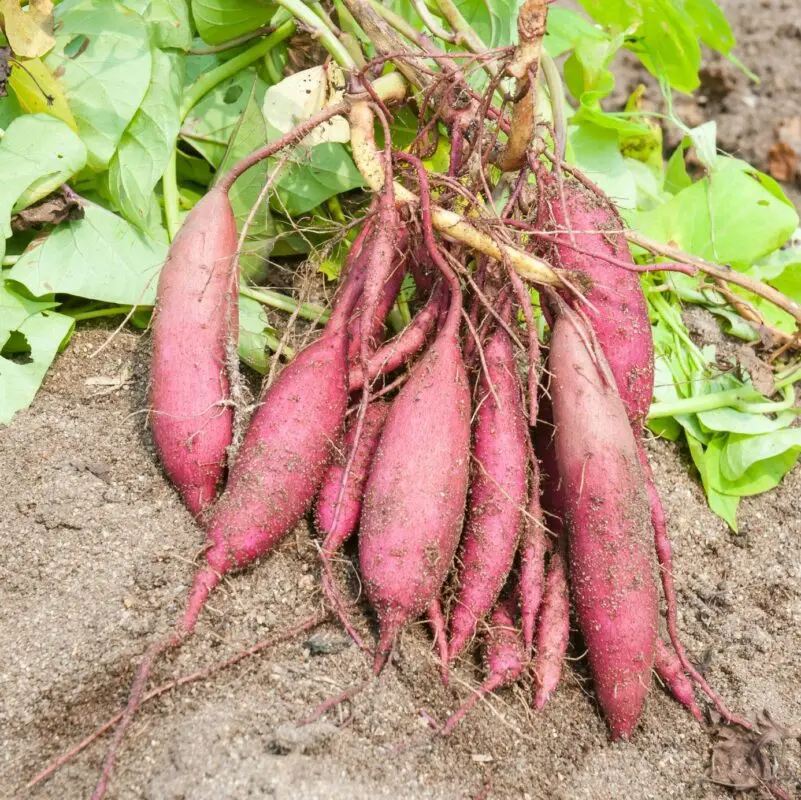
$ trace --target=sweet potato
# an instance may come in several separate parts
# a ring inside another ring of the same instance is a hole
[[[465,530],[460,551],[459,590],[450,616],[448,652],[451,661],[459,655],[475,633],[477,624],[489,613],[502,588],[511,569],[517,547],[521,527],[522,509],[526,502],[528,467],[528,432],[521,402],[521,394],[511,338],[500,325],[492,334],[483,349],[487,372],[481,371],[477,400],[478,407],[474,432],[472,477]]]
[[[550,388],[541,393],[539,405],[540,412],[535,439],[535,451],[542,468],[541,479],[542,483],[541,500],[551,534],[541,547],[548,552],[547,569],[539,568],[545,581],[541,591],[536,630],[536,655],[533,671],[535,709],[542,710],[559,683],[569,640],[570,618],[567,558],[563,521],[564,501],[561,480],[558,473],[554,443],[553,411],[549,397]],[[525,563],[521,567],[521,607],[524,612],[524,638],[527,630],[523,589],[526,572]],[[538,564],[528,570],[533,571]]]
[[[580,302],[572,295],[563,292],[563,298],[574,307],[580,306],[589,319],[613,375],[630,420],[640,428],[643,424],[652,400],[654,375],[652,334],[645,300],[638,273],[612,263],[604,257],[634,263],[625,238],[622,234],[623,223],[613,206],[572,177],[566,177],[563,184],[564,203],[560,197],[557,180],[552,173],[543,172],[541,176],[540,212],[537,225],[543,229],[556,228],[556,244],[550,249],[555,263],[564,268],[583,271],[592,283],[585,296],[591,306]]]
[[[703,718],[694,696],[693,685],[683,670],[681,663],[675,652],[671,650],[670,646],[659,637],[656,643],[655,663],[654,667],[657,674],[677,701],[686,707],[695,719],[700,722]]]
[[[405,623],[425,612],[441,587],[454,556],[461,530],[469,471],[470,417],[470,392],[457,338],[453,326],[446,328],[419,362],[390,408],[365,489],[359,539],[360,564],[368,599],[378,615],[381,630],[374,666],[376,673],[383,667],[396,636]]]
[[[567,574],[567,566],[563,542],[557,541],[552,550],[548,563],[536,634],[536,657],[533,670],[534,682],[534,707],[540,711],[544,707],[560,680],[569,638],[570,621],[569,617],[570,607]]]
[[[573,603],[587,648],[597,696],[614,738],[629,738],[638,720],[650,683],[657,637],[658,597],[654,573],[653,543],[648,500],[634,436],[623,403],[598,361],[602,356],[589,350],[590,333],[579,318],[564,305],[554,325],[550,354],[556,462],[563,484]]]
[[[539,465],[536,458],[531,458],[530,465],[529,497],[520,541],[519,553],[520,565],[518,584],[518,592],[521,611],[523,639],[527,653],[531,653],[534,637],[534,630],[543,594],[545,557],[548,543],[540,497],[541,483]]]
[[[392,262],[389,273],[386,277],[373,320],[368,333],[370,341],[371,350],[375,349],[382,338],[385,321],[397,298],[406,273],[407,255],[405,251],[406,241],[406,235],[401,233]],[[349,335],[348,358],[351,369],[357,365],[361,347],[362,325],[362,311],[361,306],[357,306],[351,318],[348,328]]]
[[[159,279],[153,327],[150,401],[150,423],[154,443],[165,472],[175,485],[192,514],[198,515],[214,501],[225,468],[226,451],[233,437],[233,416],[227,367],[230,346],[236,353],[238,281],[232,272],[237,246],[236,224],[227,193],[212,188],[192,210],[171,246]]]
[[[318,530],[324,534],[323,551],[330,554],[337,550],[356,529],[362,505],[362,496],[369,469],[389,407],[387,403],[377,401],[368,405],[359,441],[356,446],[347,480],[343,486],[346,465],[353,452],[357,418],[355,414],[345,434],[340,457],[328,469],[319,492],[316,504],[316,522]]]
[[[397,336],[385,343],[373,353],[368,362],[368,376],[371,381],[380,375],[389,374],[407,362],[422,349],[436,322],[447,296],[444,285],[438,284],[424,307],[417,314],[409,325]],[[351,364],[349,374],[349,391],[353,393],[364,387],[364,375],[360,365]]]
[[[346,377],[347,321],[356,298],[352,293],[346,293],[346,301],[338,303],[322,336],[302,351],[282,372],[267,393],[252,418],[225,490],[213,510],[207,530],[210,547],[205,553],[206,563],[195,575],[184,613],[171,636],[153,644],[142,659],[135,676],[126,708],[108,752],[94,796],[99,798],[104,795],[119,746],[140,702],[150,670],[160,654],[180,644],[193,632],[199,615],[210,593],[232,569],[244,567],[264,554],[295,526],[310,504],[323,478],[344,420],[348,398]]]
[[[488,675],[482,684],[471,696],[444,724],[439,730],[440,734],[447,735],[454,729],[479,699],[504,686],[514,682],[521,675],[526,663],[525,652],[520,632],[514,624],[514,603],[511,598],[505,598],[497,603],[490,616],[490,623],[484,646],[485,657]]]
[[[417,362],[412,373],[391,406],[372,465],[364,496],[359,538],[360,567],[368,598],[378,616],[380,631],[374,662],[374,672],[381,672],[397,635],[407,621],[425,612],[438,594],[455,555],[461,530],[469,473],[470,421],[470,391],[459,340],[462,305],[461,286],[439,252],[433,236],[427,178],[419,160],[402,152],[398,157],[416,165],[421,195],[421,213],[427,248],[450,288],[450,305],[445,323],[431,347]]]

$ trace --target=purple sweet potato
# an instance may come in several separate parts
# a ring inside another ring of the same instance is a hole
[[[534,705],[536,709],[542,710],[559,683],[569,639],[570,622],[569,617],[570,605],[567,576],[567,565],[563,545],[558,541],[551,553],[548,563],[536,634],[536,657],[533,670],[534,682]]]
[[[454,729],[479,699],[502,687],[512,683],[518,679],[526,665],[525,650],[520,632],[514,623],[514,603],[511,596],[499,601],[490,615],[489,626],[484,645],[484,651],[488,674],[481,686],[470,697],[444,724],[439,730],[440,734],[447,735]]]
[[[592,306],[578,302],[574,296],[563,292],[563,298],[574,307],[580,306],[588,318],[614,377],[631,422],[639,427],[643,424],[652,399],[654,374],[652,334],[645,300],[638,273],[609,262],[609,258],[634,264],[625,238],[621,232],[624,224],[613,207],[574,178],[566,177],[564,181],[564,204],[559,195],[557,179],[550,173],[544,172],[541,177],[540,209],[538,227],[556,229],[556,244],[550,249],[555,263],[566,269],[583,271],[593,283],[585,297]]]
[[[305,349],[284,369],[254,414],[224,492],[211,517],[208,535],[214,546],[205,554],[210,568],[214,573],[223,573],[250,563],[271,549],[285,533],[291,530],[310,505],[325,474],[343,423],[347,404],[346,361],[347,332],[344,326],[332,326],[333,316],[324,335]]]
[[[380,631],[374,662],[374,672],[381,672],[398,633],[408,621],[425,612],[437,597],[454,557],[461,531],[469,474],[470,424],[470,391],[459,341],[462,301],[460,283],[437,249],[431,221],[430,194],[425,170],[419,160],[402,152],[398,157],[415,165],[420,186],[420,208],[427,248],[450,288],[450,305],[445,323],[428,351],[422,356],[391,406],[365,488],[359,539],[360,567],[367,595],[378,616]]]
[[[677,655],[665,641],[658,637],[656,644],[655,662],[654,667],[657,674],[677,701],[686,707],[695,719],[700,722],[703,718],[694,696],[693,685],[683,670],[681,663]]]
[[[552,537],[547,537],[544,546],[548,553],[548,560],[538,613],[536,632],[536,657],[533,670],[534,686],[534,707],[539,710],[543,708],[560,681],[569,640],[570,618],[570,607],[567,560],[563,521],[564,503],[562,484],[558,472],[554,442],[553,410],[547,392],[543,391],[539,402],[540,416],[536,430],[535,449],[542,468],[542,484],[541,499]],[[524,572],[521,567],[521,585]],[[524,636],[526,631],[524,615]]]
[[[153,329],[150,404],[150,422],[154,443],[165,471],[194,515],[200,514],[215,500],[225,467],[227,449],[233,437],[233,421],[227,365],[230,342],[235,352],[238,327],[237,309],[238,283],[233,271],[237,246],[237,228],[227,193],[212,188],[192,210],[171,246],[159,279]]]
[[[370,380],[382,375],[389,374],[407,362],[421,350],[434,327],[448,293],[441,283],[435,289],[424,307],[417,314],[409,325],[397,336],[385,343],[374,352],[368,362],[368,373]],[[349,391],[353,393],[364,387],[364,374],[359,364],[351,364],[349,374]]]
[[[657,637],[658,603],[649,504],[634,437],[622,400],[597,359],[603,357],[588,348],[591,336],[581,320],[564,306],[554,324],[550,355],[551,382],[557,468],[563,484],[572,599],[586,645],[598,700],[615,738],[629,738],[638,720],[650,683]]]
[[[448,652],[451,661],[459,655],[475,633],[477,625],[490,611],[504,584],[513,564],[522,522],[522,509],[526,502],[528,470],[528,432],[521,401],[521,394],[511,338],[500,325],[492,334],[484,348],[486,367],[480,374],[474,435],[472,477],[465,530],[460,551],[459,590],[450,616]]]
[[[333,553],[347,540],[357,527],[362,504],[362,496],[369,469],[389,407],[387,403],[377,401],[369,404],[365,415],[360,437],[353,456],[351,468],[343,488],[346,465],[353,451],[358,417],[354,415],[347,429],[339,457],[328,469],[319,492],[316,504],[316,521],[318,530],[325,535],[323,550],[327,553]]]
[[[548,544],[540,497],[541,485],[539,464],[535,457],[530,460],[531,468],[529,496],[519,547],[520,565],[518,584],[518,592],[521,611],[523,638],[527,654],[531,653],[534,637],[534,631],[544,589],[544,572],[545,560]]]
[[[252,417],[237,459],[229,476],[225,490],[213,509],[207,531],[210,547],[205,553],[206,563],[196,573],[183,614],[172,635],[151,645],[137,669],[126,708],[106,757],[95,795],[102,798],[109,780],[119,745],[137,710],[153,663],[165,651],[181,644],[192,631],[210,593],[230,570],[247,566],[277,544],[295,525],[307,510],[322,480],[333,452],[333,444],[339,439],[347,405],[347,321],[356,298],[353,293],[345,292],[346,300],[338,303],[322,336],[302,351],[281,373]]]
[[[371,351],[375,349],[382,339],[385,321],[397,298],[406,273],[407,255],[405,251],[406,235],[401,233],[389,273],[386,277],[369,333]],[[352,316],[348,326],[349,336],[348,360],[352,367],[357,365],[361,348],[362,320],[361,306],[359,305]]]
[[[380,633],[374,668],[377,673],[384,666],[397,634],[408,621],[424,613],[439,592],[454,557],[462,525],[469,471],[470,421],[470,392],[455,328],[446,328],[418,363],[393,403],[387,417],[365,490],[359,538],[361,571],[370,603],[379,615]]]

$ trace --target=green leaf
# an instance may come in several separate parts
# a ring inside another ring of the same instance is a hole
[[[264,307],[258,301],[239,295],[239,341],[238,350],[240,359],[253,369],[261,374],[265,374],[269,366],[267,351],[269,349],[268,340],[276,338],[276,332],[268,323]]]
[[[263,98],[264,84],[254,78],[246,107],[230,140],[228,149],[218,171],[221,176],[235,163],[268,140],[268,130],[261,108]],[[261,205],[250,227],[240,260],[241,275],[247,280],[258,281],[264,277],[276,230],[269,207],[269,203],[265,200]],[[229,191],[229,198],[240,230],[256,202],[268,177],[270,166],[267,160],[263,160],[240,176]]]
[[[627,31],[627,46],[639,55],[644,65],[653,75],[667,79],[672,87],[688,93],[698,86],[698,71],[701,56],[693,20],[676,0],[581,0],[582,5],[592,18],[614,31]]]
[[[12,90],[8,95],[0,100],[0,129],[4,130],[9,127],[12,121],[24,113],[15,94]]]
[[[517,41],[516,29],[517,13],[523,0],[455,0],[455,3],[469,24],[490,48],[509,45]]]
[[[579,40],[592,38],[605,39],[606,35],[581,15],[559,6],[554,5],[549,8],[547,19],[547,29],[543,42],[550,55],[555,58],[573,48]]]
[[[46,114],[34,114],[20,116],[11,123],[0,143],[0,227],[0,259],[5,251],[5,239],[12,235],[10,223],[12,212],[26,207],[49,194],[73,175],[82,169],[86,160],[86,150],[82,142],[66,123]]]
[[[112,202],[127,219],[146,230],[153,191],[163,174],[171,155],[180,126],[179,107],[181,97],[183,58],[154,48],[151,83],[140,108],[122,138],[109,167],[108,188]]]
[[[200,35],[207,44],[218,44],[239,37],[267,24],[275,10],[275,4],[269,0],[192,0],[191,6],[193,19]]]
[[[689,93],[699,86],[698,72],[701,62],[701,55],[692,20],[675,0],[642,0],[643,21],[635,36],[639,41],[630,48],[639,53],[644,66],[656,77],[665,76],[673,88]]]
[[[664,186],[665,190],[672,194],[676,194],[682,190],[692,185],[692,180],[687,172],[684,156],[686,147],[680,144],[669,158],[666,168]]]
[[[100,171],[106,168],[125,130],[133,118],[148,88],[151,71],[151,57],[146,25],[140,16],[115,0],[83,0],[75,3],[61,4],[55,8],[56,45],[44,59],[47,66],[58,75],[78,127],[79,133],[88,150],[88,163],[91,170]]]
[[[334,195],[362,186],[363,181],[350,155],[341,142],[349,141],[349,126],[343,118],[333,118],[328,125],[320,126],[302,140],[291,153],[276,182],[276,195],[272,198],[274,207],[292,216],[305,213]],[[332,99],[328,89],[329,76],[324,68],[317,67],[294,74],[268,89],[264,98],[263,111],[267,121],[268,141],[273,141],[322,108]],[[287,155],[270,159],[270,169],[274,169]]]
[[[691,435],[687,434],[686,436],[691,456],[699,472],[711,510],[726,521],[729,526],[734,532],[738,531],[736,513],[739,502],[739,497],[722,494],[711,485],[718,475],[716,471],[718,462],[714,457],[707,458],[707,452],[701,442]]]
[[[789,451],[795,459],[801,447],[801,428],[790,428],[754,436],[735,434],[730,435],[725,457],[721,462],[721,471],[729,481],[735,481],[743,475],[755,464],[765,467],[767,461]]]
[[[732,443],[732,437],[716,436],[709,444],[705,455],[709,469],[710,481],[715,490],[723,494],[739,497],[760,494],[771,490],[779,484],[784,476],[793,466],[797,459],[797,452],[787,451],[753,465],[736,478],[732,479],[726,475],[726,466],[729,449]]]
[[[256,67],[249,67],[222,83],[204,97],[192,110],[185,120],[181,130],[203,138],[185,137],[186,141],[205,158],[217,170],[225,155],[227,145],[248,103],[254,79],[257,83],[256,94],[262,97],[267,85],[257,77]],[[191,58],[187,60],[188,65],[196,59]]]
[[[715,120],[711,120],[689,130],[687,134],[694,148],[699,161],[708,170],[715,170],[717,157],[716,135],[717,131]]]
[[[619,148],[617,132],[586,122],[575,128],[571,127],[569,133],[572,158],[588,178],[596,182],[621,208],[635,209],[637,196],[635,181],[625,164]]]
[[[775,183],[743,162],[723,156],[717,158],[713,174],[680,191],[663,205],[649,211],[636,214],[632,219],[634,227],[662,242],[673,242],[681,249],[710,260],[741,266],[746,266],[782,245],[798,225],[798,215],[783,195],[777,196]]]
[[[125,220],[100,206],[85,202],[85,219],[70,222],[55,229],[48,236],[35,239],[5,276],[21,283],[35,296],[56,293],[63,293],[121,305],[153,305],[159,271],[166,257],[167,246],[150,238]]]
[[[702,424],[708,429],[713,431],[739,433],[752,435],[770,432],[786,428],[796,419],[797,415],[791,411],[779,413],[772,418],[763,414],[746,413],[730,408],[721,408],[702,412],[697,415]]]
[[[27,407],[33,399],[50,365],[67,337],[71,334],[75,322],[70,318],[47,309],[53,305],[49,302],[32,301],[14,289],[12,285],[5,281],[0,287],[0,425],[8,424],[16,412]]]
[[[736,43],[734,35],[724,14],[714,0],[684,0],[684,8],[686,12],[693,20],[696,34],[704,44],[713,49],[727,55]]]
[[[150,28],[152,42],[155,47],[169,49],[177,49],[185,51],[192,47],[192,33],[187,0],[121,0],[127,7],[141,15]]]
[[[341,144],[333,142],[326,142],[313,147],[310,152],[304,148],[299,148],[294,151],[292,160],[284,169],[277,183],[277,193],[279,201],[275,205],[289,215],[294,216],[305,213],[334,195],[338,194],[363,186],[363,180],[346,148]]]
[[[318,66],[294,73],[275,85],[269,87],[264,95],[263,110],[271,140],[289,132],[301,122],[340,98],[329,91],[329,80],[336,81],[336,76],[330,74],[326,67]],[[336,142],[347,143],[350,139],[349,123],[340,115],[320,126],[302,140],[302,144],[313,145],[325,142]]]

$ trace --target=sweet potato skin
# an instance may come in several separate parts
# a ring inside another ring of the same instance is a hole
[[[424,613],[438,595],[455,553],[461,531],[469,473],[470,423],[470,393],[464,364],[456,335],[440,335],[423,357],[393,403],[385,423],[365,490],[359,537],[360,568],[368,598],[379,617],[380,633],[374,669],[378,673],[385,662],[397,634],[407,621]]]
[[[333,316],[329,327],[320,339],[305,348],[281,373],[254,414],[224,492],[214,509],[207,533],[213,545],[206,555],[209,566],[221,573],[245,565],[265,554],[298,522],[308,508],[321,483],[339,437],[347,406],[346,357],[347,337],[345,325],[332,327]]]
[[[625,238],[620,232],[625,226],[616,211],[604,200],[575,179],[566,176],[564,183],[564,203],[561,202],[555,177],[546,172],[543,181],[543,201],[537,224],[547,230],[552,227],[557,231],[573,230],[573,241],[568,233],[556,233],[556,243],[551,249],[557,263],[567,269],[583,271],[592,284],[586,294],[587,304],[580,304],[590,322],[615,379],[630,420],[639,427],[643,424],[652,399],[654,378],[652,333],[645,299],[638,273],[604,260],[604,256],[634,264]],[[565,293],[562,299],[575,306],[576,298]]]
[[[571,594],[587,649],[597,696],[614,738],[629,738],[640,716],[651,679],[657,637],[658,601],[649,504],[632,429],[616,389],[606,384],[597,363],[586,346],[587,332],[579,319],[569,311],[560,313],[555,323],[550,353],[556,461],[562,485],[569,554]]]
[[[150,422],[153,440],[165,472],[177,488],[191,513],[198,515],[214,501],[225,468],[226,451],[233,437],[233,410],[226,402],[230,397],[229,379],[226,370],[226,342],[232,342],[235,351],[238,331],[237,307],[238,285],[232,271],[237,244],[236,224],[227,195],[219,189],[212,189],[191,211],[171,246],[159,279],[156,309],[153,321],[150,403]]]
[[[336,551],[356,529],[361,511],[363,493],[369,470],[389,408],[387,402],[375,401],[367,407],[361,434],[342,498],[338,515],[337,506],[347,461],[352,452],[357,424],[357,415],[353,415],[342,444],[341,453],[328,469],[319,492],[316,504],[316,524],[319,531],[326,536],[324,547],[327,551]]]
[[[528,431],[523,411],[512,342],[505,329],[497,327],[484,348],[486,372],[482,370],[479,381],[478,406],[474,431],[472,476],[466,523],[460,551],[459,590],[450,618],[449,658],[453,660],[462,652],[476,631],[476,626],[491,610],[510,572],[517,547],[527,492]]]

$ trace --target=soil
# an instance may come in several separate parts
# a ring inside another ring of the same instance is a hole
[[[745,65],[760,78],[758,83],[750,79],[742,70],[720,55],[705,51],[704,64],[700,72],[701,86],[692,96],[677,94],[674,99],[676,113],[685,124],[694,127],[712,119],[717,122],[718,147],[721,151],[746,161],[777,178],[792,201],[798,206],[801,202],[801,79],[801,17],[798,0],[717,0],[730,22],[737,41],[734,52]],[[648,100],[664,112],[657,84],[630,53],[622,52],[613,66],[616,76],[616,89],[611,99],[613,105],[621,105],[630,92],[641,82],[649,87]],[[669,150],[678,145],[682,134],[673,125],[665,125],[665,143]]]
[[[449,690],[442,687],[427,633],[421,624],[403,634],[391,665],[351,701],[303,727],[295,725],[322,701],[369,678],[369,662],[331,622],[201,682],[183,687],[147,704],[134,722],[120,755],[109,797],[156,800],[222,798],[372,798],[377,797],[601,800],[632,797],[708,800],[733,796],[709,781],[712,731],[699,725],[655,683],[633,743],[610,743],[576,641],[561,685],[542,714],[533,714],[528,684],[505,690],[478,706],[447,741],[431,736],[419,711],[444,719],[482,678],[479,660],[466,659],[455,668]],[[179,614],[204,537],[160,471],[144,422],[149,343],[146,334],[120,333],[98,356],[93,354],[110,332],[92,328],[80,331],[52,369],[32,406],[0,433],[0,532],[4,546],[0,552],[0,797],[73,798],[89,796],[107,741],[95,743],[35,790],[23,789],[29,777],[115,712],[124,703],[135,663],[151,640],[167,633]],[[708,508],[686,452],[668,442],[650,441],[648,447],[673,541],[682,633],[691,656],[733,709],[749,715],[767,708],[778,724],[801,724],[801,471],[797,467],[777,490],[741,503],[741,533],[734,536]],[[262,563],[223,582],[203,614],[196,637],[158,663],[154,683],[195,670],[300,621],[321,608],[315,537],[305,523]],[[797,111],[801,65],[793,0],[730,0],[724,4],[742,43],[740,56],[764,76],[760,87],[741,84],[719,101],[708,100],[703,113],[714,107],[723,146],[761,165],[770,132],[782,117]],[[776,754],[780,782],[792,797],[801,792],[801,751],[797,738]],[[376,633],[370,617],[361,608],[356,619],[365,637]]]

